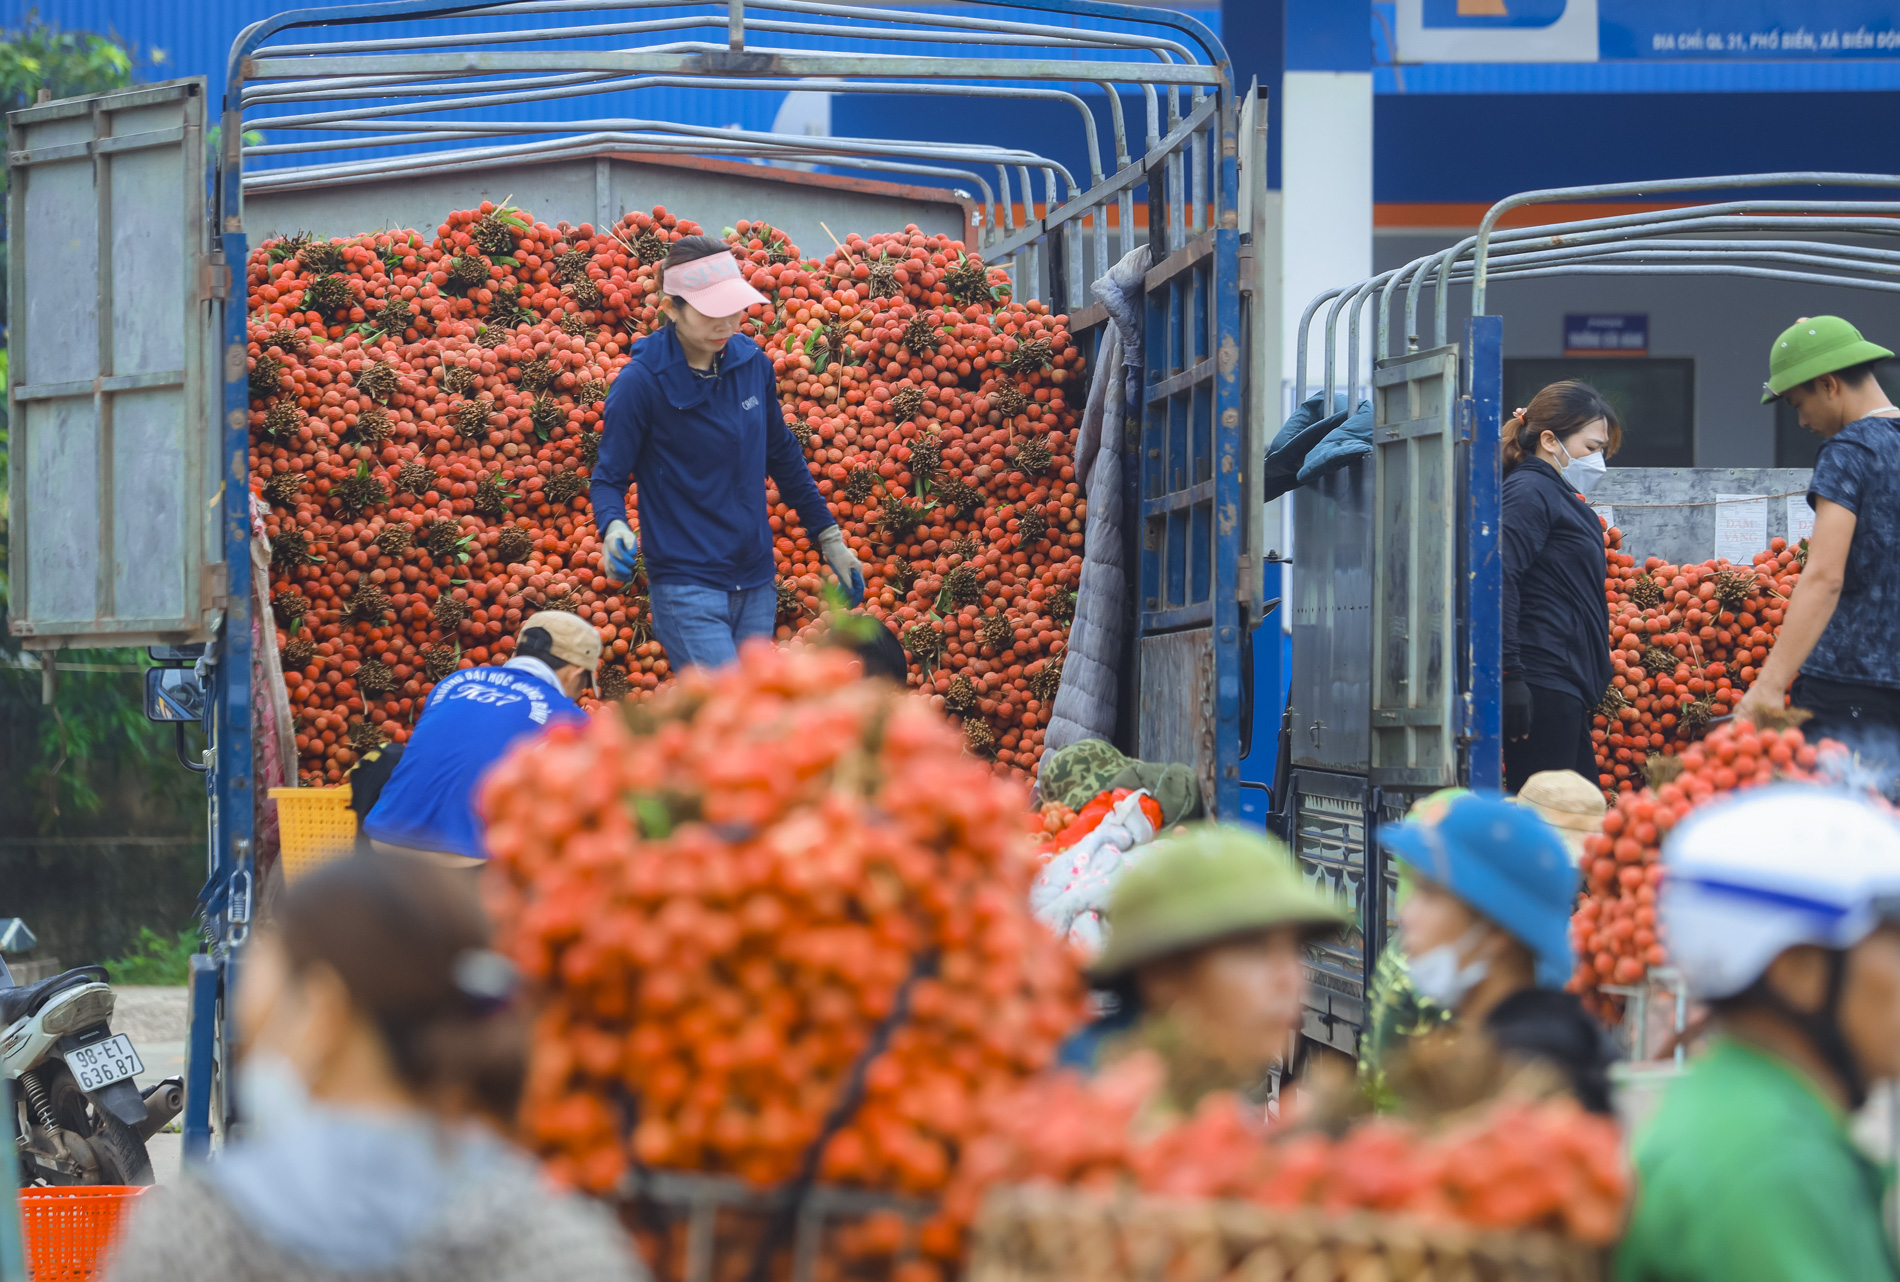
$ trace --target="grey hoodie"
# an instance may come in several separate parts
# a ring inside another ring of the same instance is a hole
[[[602,1207],[549,1188],[532,1162],[492,1137],[447,1134],[425,1123],[329,1113],[237,1145],[207,1169],[141,1199],[106,1274],[107,1282],[184,1282],[212,1278],[225,1282],[517,1282],[553,1278],[568,1282],[648,1282],[647,1272],[632,1253],[628,1238]]]

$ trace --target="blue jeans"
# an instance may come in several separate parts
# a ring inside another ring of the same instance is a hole
[[[655,638],[662,644],[670,667],[677,671],[689,666],[720,668],[735,661],[739,644],[753,637],[770,638],[774,632],[777,609],[776,586],[771,584],[753,589],[730,591],[688,583],[650,583],[649,592]]]

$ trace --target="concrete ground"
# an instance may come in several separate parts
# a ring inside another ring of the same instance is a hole
[[[117,1001],[111,1023],[112,1031],[130,1037],[146,1070],[135,1079],[141,1090],[166,1077],[184,1075],[186,1051],[187,991],[184,987],[116,987]],[[175,1120],[167,1131],[154,1136],[147,1145],[158,1184],[173,1183],[179,1176],[182,1139]]]

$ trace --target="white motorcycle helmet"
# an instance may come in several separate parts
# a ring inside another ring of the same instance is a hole
[[[1698,997],[1717,1000],[1739,994],[1753,984],[1780,953],[1800,943],[1844,951],[1863,939],[1884,918],[1900,916],[1900,822],[1866,800],[1821,788],[1787,785],[1753,791],[1693,816],[1670,834],[1664,849],[1666,873],[1659,903],[1670,956]]]
[[[1785,785],[1754,791],[1695,815],[1671,833],[1663,851],[1666,870],[1659,906],[1668,953],[1696,997],[1716,1001],[1749,993],[1779,954],[1803,943],[1829,950],[1833,957],[1828,996],[1821,1011],[1797,1011],[1765,988],[1753,994],[1804,1028],[1821,1054],[1840,1072],[1852,1098],[1864,1094],[1862,1074],[1847,1051],[1835,1019],[1844,977],[1844,954],[1884,921],[1900,921],[1900,821],[1866,799],[1816,787]]]

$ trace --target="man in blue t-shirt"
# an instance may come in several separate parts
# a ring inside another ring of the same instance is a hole
[[[1900,766],[1900,573],[1900,414],[1874,376],[1873,365],[1894,353],[1863,339],[1855,327],[1838,317],[1824,316],[1800,320],[1775,340],[1763,400],[1787,399],[1804,427],[1824,437],[1807,495],[1816,517],[1799,583],[1787,606],[1779,637],[1736,711],[1749,720],[1782,708],[1790,693],[1794,704],[1815,714],[1803,728],[1810,741],[1824,737],[1841,740],[1879,770],[1890,787]]]
[[[511,657],[504,665],[461,669],[437,684],[396,767],[362,824],[374,848],[385,853],[419,854],[450,865],[473,865],[486,858],[475,798],[482,776],[516,741],[560,720],[585,720],[575,699],[591,682],[601,654],[601,638],[593,626],[573,614],[543,610],[526,619]]]
[[[749,307],[769,302],[744,279],[731,250],[718,239],[696,235],[675,242],[662,266],[667,326],[637,344],[609,392],[590,495],[609,579],[627,583],[644,548],[654,631],[673,668],[725,666],[746,639],[773,635],[777,611],[774,548],[764,485],[769,475],[855,607],[866,593],[862,566],[817,487],[804,451],[784,421],[773,362],[754,340],[738,332]],[[630,479],[639,485],[638,533],[627,522],[626,493]]]

